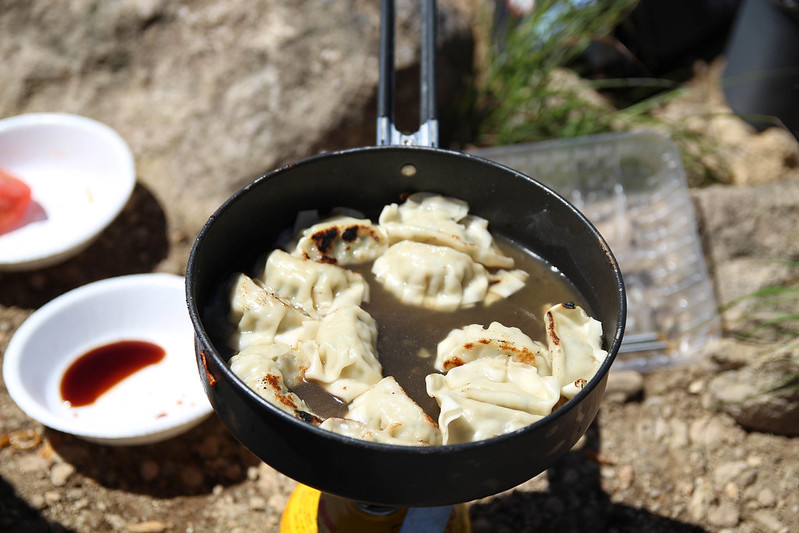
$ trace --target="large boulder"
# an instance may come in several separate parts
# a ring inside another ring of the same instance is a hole
[[[781,179],[770,183],[730,187],[717,185],[693,191],[706,255],[711,273],[716,281],[717,298],[720,304],[725,305],[745,297],[765,287],[792,283],[796,274],[795,262],[799,257],[799,240],[796,235],[796,228],[799,221],[799,172],[794,171]],[[753,300],[748,307],[739,308],[751,311],[758,303]]]
[[[318,1],[240,0],[179,2],[164,0],[74,0],[36,0],[29,2],[5,2],[0,13],[0,53],[3,75],[0,85],[0,118],[28,112],[69,112],[88,116],[114,127],[132,145],[140,181],[162,205],[171,226],[192,235],[207,218],[234,191],[260,173],[324,149],[374,144],[374,98],[378,77],[379,3],[365,0]],[[410,68],[418,58],[420,12],[417,1],[397,1],[397,67]],[[470,23],[463,1],[439,2],[441,43],[468,42]],[[454,64],[445,56],[439,62],[444,67]],[[444,82],[457,77],[443,73]],[[452,57],[465,57],[462,50]]]
[[[795,319],[799,314],[799,289],[797,282],[799,247],[796,231],[799,215],[799,175],[765,184],[728,187],[716,186],[694,191],[705,241],[705,248],[716,283],[717,295],[723,311],[725,337],[709,349],[707,355],[720,371],[708,383],[706,404],[727,413],[746,429],[790,436],[799,435],[799,325]]]

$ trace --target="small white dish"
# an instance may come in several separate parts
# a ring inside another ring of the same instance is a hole
[[[202,387],[194,353],[194,335],[185,300],[184,277],[168,274],[139,274],[112,278],[92,283],[63,294],[38,309],[20,327],[11,339],[4,356],[3,377],[10,396],[27,415],[53,429],[72,434],[90,441],[114,445],[136,445],[157,442],[177,435],[197,425],[211,413],[212,409]],[[125,340],[146,341],[160,346],[167,353],[160,362],[145,367],[119,382],[89,405],[74,408],[61,397],[61,380],[72,363],[92,349]]]
[[[32,201],[21,221],[11,230],[0,235],[0,270],[28,270],[46,267],[70,258],[84,249],[114,220],[129,200],[136,178],[134,158],[126,142],[110,127],[86,117],[59,113],[35,113],[16,116],[0,120],[0,167],[24,181],[31,189]]]

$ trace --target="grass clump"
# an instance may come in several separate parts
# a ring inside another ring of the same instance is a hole
[[[617,120],[616,110],[591,95],[576,76],[564,76],[563,70],[575,61],[591,43],[608,36],[638,0],[622,0],[611,2],[590,2],[575,0],[538,0],[528,14],[518,18],[511,18],[506,28],[495,32],[478,98],[478,105],[481,117],[479,131],[481,142],[487,144],[507,144],[586,135],[610,131]]]
[[[696,133],[684,124],[668,124],[658,117],[657,111],[684,94],[686,88],[676,81],[654,78],[603,78],[591,79],[583,71],[581,58],[591,44],[619,45],[613,36],[614,30],[627,19],[639,0],[615,0],[611,2],[592,0],[537,0],[527,14],[502,20],[509,21],[498,29],[495,14],[493,27],[482,31],[493,35],[481,39],[490,44],[485,51],[474,97],[475,143],[484,146],[510,145],[519,143],[568,138],[635,129],[653,129],[663,132],[677,144],[684,156],[683,162],[690,182],[697,184],[725,180],[713,177],[716,169],[704,165],[703,158],[714,151],[711,140]],[[608,94],[625,97],[611,99]]]
[[[727,314],[729,327],[734,336],[740,340],[749,342],[786,343],[799,337],[799,282],[768,286],[736,299],[723,306],[720,311]],[[799,261],[785,260],[785,264],[793,271],[799,272]]]
[[[795,278],[785,283],[768,286],[731,301],[720,309],[721,314],[727,314],[727,326],[731,335],[741,341],[756,344],[779,345],[778,353],[772,355],[769,364],[778,365],[782,376],[764,393],[769,394],[790,394],[799,389],[799,281]],[[799,272],[799,261],[785,260],[786,265],[793,271]]]

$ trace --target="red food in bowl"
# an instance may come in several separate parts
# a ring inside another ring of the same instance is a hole
[[[30,187],[21,180],[3,169],[0,169],[0,234],[4,233],[15,226],[23,216],[31,202],[31,192]]]

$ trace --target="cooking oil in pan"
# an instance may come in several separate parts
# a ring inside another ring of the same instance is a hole
[[[281,533],[400,533],[404,522],[408,516],[409,508],[375,506],[360,504],[348,499],[342,498],[325,493],[304,485],[298,485],[290,498],[281,520]],[[472,529],[468,511],[464,503],[453,506],[447,522],[439,533],[471,533]]]

